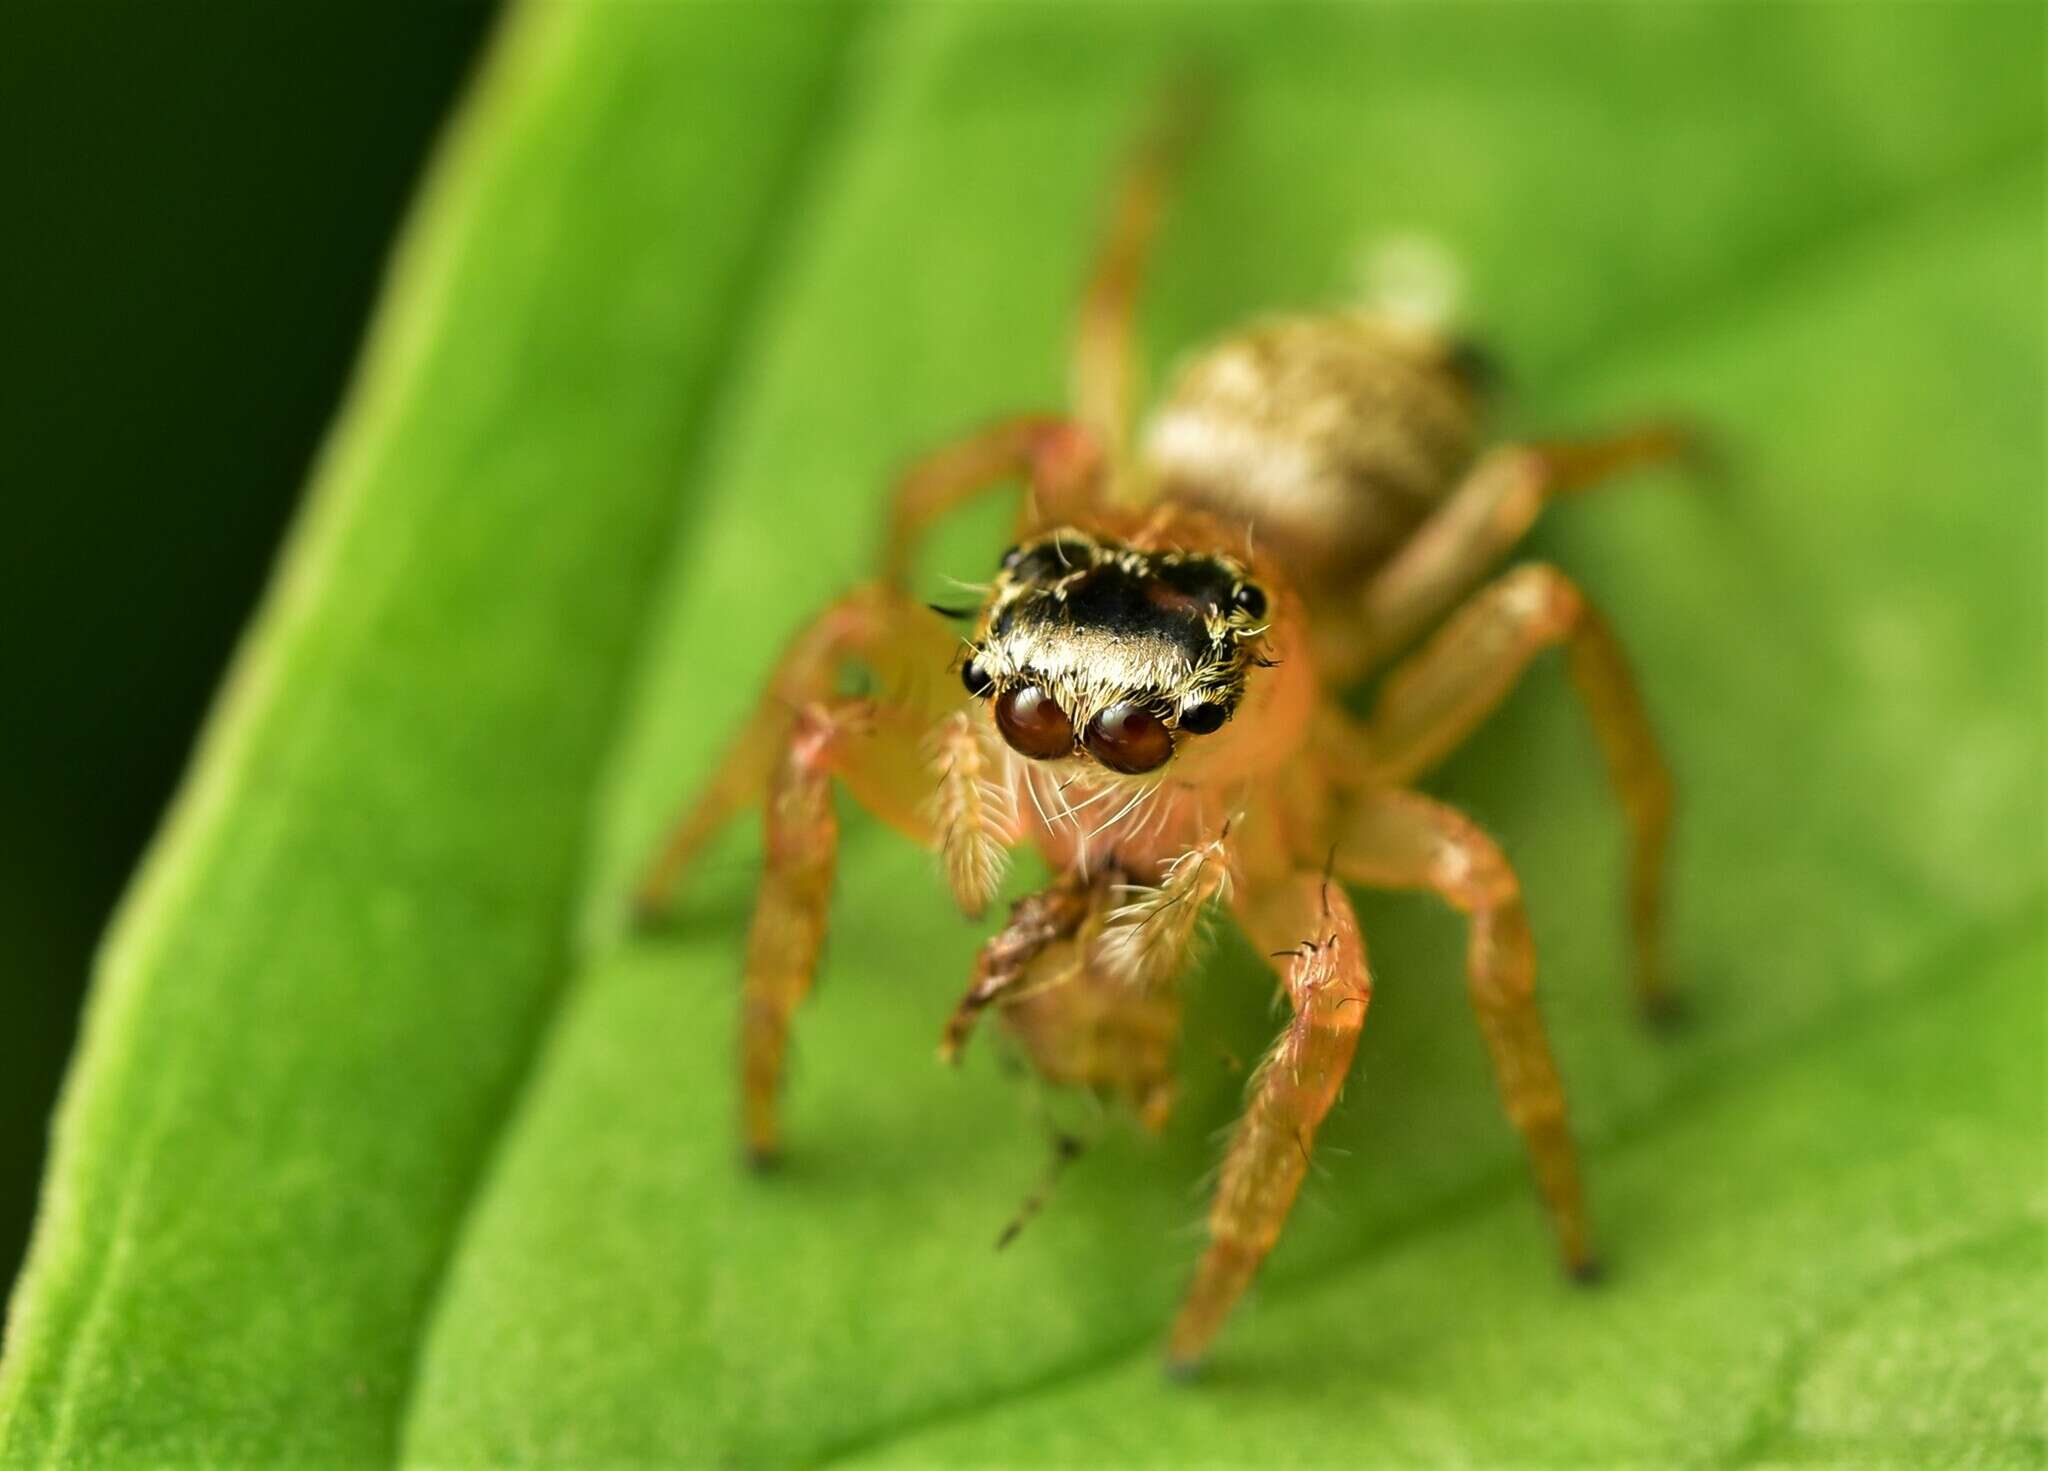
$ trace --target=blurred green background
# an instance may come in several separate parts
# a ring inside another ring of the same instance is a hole
[[[0,951],[0,1284],[13,1279],[27,1232],[52,1098],[69,1048],[94,942],[167,798],[337,402],[377,287],[382,262],[428,148],[493,12],[482,3],[20,3],[0,13],[0,149],[8,191],[7,269],[0,276],[8,350],[0,360],[0,470],[6,526],[0,550],[0,657],[9,696],[0,739]]]

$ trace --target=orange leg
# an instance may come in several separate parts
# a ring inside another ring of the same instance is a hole
[[[1488,454],[1367,586],[1363,608],[1373,664],[1411,642],[1524,536],[1546,504],[1628,470],[1678,459],[1694,446],[1687,432],[1673,425],[1653,424],[1605,437],[1505,447]]]
[[[1377,780],[1394,785],[1409,785],[1465,740],[1507,697],[1533,659],[1548,647],[1565,646],[1570,675],[1590,715],[1616,795],[1631,832],[1629,914],[1635,951],[1637,996],[1647,1015],[1664,1015],[1672,1006],[1661,963],[1661,924],[1665,865],[1673,802],[1672,782],[1625,658],[1608,624],[1566,575],[1542,563],[1518,567],[1477,593],[1426,645],[1390,673],[1370,721],[1368,737]]]
[[[1336,884],[1321,874],[1296,873],[1270,889],[1245,893],[1238,912],[1247,932],[1261,949],[1272,951],[1293,1011],[1289,1026],[1253,1077],[1249,1106],[1229,1146],[1209,1218],[1210,1243],[1170,1334],[1167,1352],[1168,1372],[1185,1375],[1194,1369],[1281,1233],[1307,1170],[1316,1132],[1336,1099],[1349,1069],[1372,992],[1365,951],[1350,901]]]
[[[1072,369],[1072,384],[1078,419],[1099,438],[1114,472],[1121,472],[1138,395],[1135,320],[1138,297],[1165,206],[1207,101],[1200,80],[1189,76],[1165,93],[1158,113],[1126,165],[1081,302]]]
[[[770,781],[765,812],[765,868],[747,944],[742,1011],[743,1124],[748,1157],[758,1165],[774,1159],[779,1143],[778,1103],[791,1017],[811,988],[826,928],[839,837],[831,785],[836,776],[863,805],[930,847],[937,838],[924,814],[929,786],[920,752],[918,723],[910,713],[867,700],[839,699],[810,704],[796,713]]]
[[[1092,506],[1101,480],[1102,454],[1096,439],[1078,423],[1052,415],[1029,415],[997,421],[916,461],[898,480],[891,504],[883,551],[882,578],[892,586],[903,586],[919,543],[935,522],[973,497],[1008,481],[1023,479],[1030,494],[1022,518],[1025,525],[1066,520]]]
[[[698,797],[683,810],[636,888],[635,909],[644,921],[657,917],[677,884],[711,838],[740,812],[762,799],[800,709],[831,694],[843,665],[856,661],[873,672],[875,685],[888,702],[937,716],[960,701],[961,693],[949,669],[959,646],[957,636],[935,615],[886,587],[860,588],[834,604],[798,634],[782,655],[758,704]]]
[[[947,1023],[940,1050],[941,1059],[955,1062],[980,1014],[994,1005],[1039,1077],[1054,1086],[1076,1087],[1129,1104],[1143,1126],[1155,1132],[1166,1124],[1174,1101],[1173,1055],[1180,1031],[1181,1003],[1170,978],[1141,986],[1123,969],[1104,964],[1098,943],[1127,887],[1125,872],[1109,865],[1088,876],[1064,872],[1048,888],[1017,903],[1007,925],[986,943],[976,961],[973,979]]]
[[[1334,863],[1346,878],[1376,888],[1430,890],[1469,918],[1468,985],[1507,1113],[1525,1140],[1566,1270],[1583,1279],[1594,1270],[1576,1151],[1568,1129],[1565,1098],[1536,1001],[1534,950],[1517,878],[1494,842],[1466,817],[1418,792],[1388,790],[1366,793],[1341,821]]]
[[[1104,886],[1070,872],[1059,877],[1044,890],[1017,902],[1006,926],[987,941],[977,956],[970,985],[946,1023],[940,1047],[941,1060],[955,1064],[983,1010],[1014,992],[1031,974],[1034,962],[1056,943],[1072,939],[1100,904]]]

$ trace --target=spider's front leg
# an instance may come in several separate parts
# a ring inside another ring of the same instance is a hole
[[[1090,878],[1071,872],[1059,876],[1046,889],[1018,901],[1004,927],[986,941],[978,954],[970,983],[945,1025],[939,1051],[942,1062],[956,1064],[983,1011],[1014,998],[1026,985],[1051,948],[1073,940],[1101,911],[1103,893],[1114,873]],[[1080,957],[1067,957],[1070,967],[1079,967]],[[1053,983],[1067,979],[1063,973]]]
[[[764,816],[764,872],[747,941],[741,1023],[743,1129],[748,1159],[758,1166],[772,1162],[779,1150],[779,1098],[792,1015],[812,986],[825,934],[838,845],[838,825],[831,792],[834,778],[843,781],[863,805],[925,846],[937,846],[937,835],[925,808],[931,785],[919,756],[919,729],[907,711],[866,700],[841,699],[811,704],[796,713],[782,758],[770,781]]]
[[[935,616],[884,587],[869,587],[844,598],[797,636],[778,665],[756,710],[703,792],[679,820],[638,891],[642,912],[653,912],[709,837],[743,807],[764,799],[765,869],[747,945],[742,1023],[744,1133],[749,1157],[760,1163],[773,1158],[779,1141],[777,1104],[792,1014],[811,986],[826,924],[839,837],[831,787],[842,782],[861,805],[918,843],[940,852],[961,908],[977,914],[994,889],[1017,829],[1006,796],[988,777],[989,750],[950,671],[958,641]],[[876,698],[835,698],[829,693],[846,663],[863,665],[881,692]]]
[[[1254,1075],[1248,1108],[1229,1146],[1209,1218],[1211,1240],[1170,1334],[1167,1355],[1169,1373],[1191,1374],[1281,1232],[1305,1176],[1316,1132],[1336,1099],[1348,1072],[1372,993],[1365,950],[1351,903],[1338,885],[1322,873],[1296,872],[1266,887],[1249,886],[1239,895],[1238,918],[1255,944],[1270,952],[1293,1011],[1288,1027]]]
[[[939,1054],[955,1063],[981,1013],[994,1005],[1038,1075],[1052,1085],[1076,1087],[1129,1104],[1143,1126],[1157,1133],[1170,1117],[1175,1094],[1173,1063],[1182,1018],[1177,976],[1198,916],[1225,880],[1227,857],[1220,842],[1195,849],[1159,887],[1133,887],[1113,864],[1089,874],[1066,871],[1044,890],[1017,902],[1008,923],[986,942],[977,959],[971,984],[947,1022]],[[1149,938],[1138,948],[1125,942],[1141,927]],[[1187,935],[1173,933],[1184,916]],[[1167,922],[1146,924],[1147,914]]]
[[[845,666],[864,667],[884,702],[938,721],[961,709],[962,695],[952,673],[960,640],[938,617],[892,588],[869,584],[833,603],[793,638],[774,667],[760,700],[695,799],[684,807],[635,889],[635,909],[644,922],[659,918],[672,893],[709,841],[744,809],[762,800],[797,717],[806,707],[829,698]]]

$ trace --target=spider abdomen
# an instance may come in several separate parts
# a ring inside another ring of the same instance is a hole
[[[1475,456],[1478,400],[1447,342],[1360,315],[1272,319],[1215,344],[1187,361],[1146,429],[1142,450],[1147,475],[1162,497],[1201,506],[1228,521],[1250,523],[1261,543],[1279,552],[1296,584],[1309,593],[1355,580],[1384,561],[1444,497]]]

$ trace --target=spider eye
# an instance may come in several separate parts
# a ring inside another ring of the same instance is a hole
[[[1224,706],[1216,703],[1202,703],[1184,709],[1179,717],[1178,728],[1183,731],[1203,735],[1212,733],[1221,728],[1228,716]]]
[[[962,684],[968,693],[976,697],[985,697],[994,689],[994,682],[978,662],[971,659],[961,667]]]
[[[1070,754],[1074,743],[1074,732],[1069,717],[1046,691],[1035,685],[1023,685],[1002,695],[995,703],[994,718],[1006,742],[1021,754],[1037,759],[1052,759]]]
[[[1235,605],[1251,617],[1256,618],[1264,616],[1268,606],[1267,598],[1263,591],[1255,585],[1245,584],[1236,589],[1233,598]]]
[[[1023,554],[1021,545],[1013,544],[1004,551],[999,560],[1000,567],[1004,570],[1013,570],[1021,560]]]
[[[1135,774],[1153,770],[1165,763],[1173,753],[1173,739],[1163,722],[1143,706],[1124,701],[1101,712],[1090,724],[1083,740],[1089,752],[1104,765],[1120,773]]]

